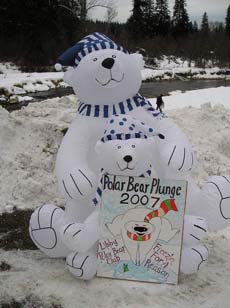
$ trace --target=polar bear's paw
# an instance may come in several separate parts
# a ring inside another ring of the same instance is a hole
[[[205,208],[207,217],[209,223],[209,227],[210,231],[214,231],[225,228],[230,226],[230,176],[212,176],[208,181],[202,188],[203,197],[205,198],[205,202],[207,203],[207,207]],[[204,216],[203,213],[202,211],[202,216]]]
[[[186,247],[182,248],[181,260],[180,271],[185,274],[191,274],[195,273],[205,266],[207,262],[209,253],[207,247],[204,245],[195,245],[197,246]]]
[[[32,239],[35,245],[47,255],[51,257],[62,257],[67,255],[68,251],[64,244],[61,242],[58,230],[59,226],[65,212],[60,208],[56,206],[49,204],[44,204],[35,210],[31,217],[30,222],[29,230],[31,239]]]
[[[85,253],[80,253],[76,252],[72,253],[67,257],[66,262],[69,270],[76,278],[84,280],[89,280],[93,278],[96,274],[97,268],[97,260],[96,253],[92,251],[93,252],[89,251]]]
[[[92,194],[95,188],[97,181],[97,179],[94,173],[89,170],[86,170],[86,168],[79,168],[74,171],[68,173],[68,171],[64,177],[63,177],[59,183],[59,185],[64,195],[67,199],[82,200],[83,198],[83,200],[91,194]]]
[[[184,245],[195,245],[199,243],[199,241],[203,239],[207,234],[208,229],[208,225],[206,219],[201,217],[188,215],[185,215],[184,220],[183,242]]]

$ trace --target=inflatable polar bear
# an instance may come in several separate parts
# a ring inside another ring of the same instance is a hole
[[[108,117],[117,114],[128,114],[146,123],[165,136],[164,142],[157,137],[156,144],[157,150],[154,154],[154,163],[155,173],[159,176],[178,179],[187,179],[189,182],[187,212],[193,215],[199,215],[208,219],[210,230],[216,230],[227,226],[230,217],[229,192],[230,183],[228,177],[213,177],[203,188],[201,192],[189,176],[194,164],[194,160],[191,146],[183,133],[171,120],[156,112],[149,102],[138,94],[141,83],[141,70],[143,66],[142,56],[138,54],[131,54],[102,34],[95,33],[86,37],[64,53],[59,60],[62,65],[73,66],[65,74],[65,80],[73,87],[81,102],[78,109],[76,117],[63,140],[58,153],[56,165],[56,171],[60,189],[66,200],[66,207],[64,212],[59,208],[52,205],[44,205],[36,210],[31,217],[30,226],[31,237],[35,244],[46,254],[51,257],[67,257],[67,262],[74,275],[83,279],[89,279],[95,274],[96,245],[90,239],[88,235],[94,231],[98,213],[93,210],[91,201],[94,196],[100,171],[100,164],[95,152],[95,144],[100,138],[104,131]],[[68,236],[71,229],[73,236]],[[187,273],[192,271],[187,267]]]

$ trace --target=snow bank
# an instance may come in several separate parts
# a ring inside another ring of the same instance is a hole
[[[171,96],[164,97],[165,106],[165,110],[168,110],[187,107],[204,108],[208,107],[210,105],[213,107],[221,104],[224,108],[230,109],[230,87],[219,87],[217,88],[213,88],[198,90],[188,91],[184,93],[180,91],[171,92]],[[156,99],[150,99],[154,107],[155,105]]]
[[[62,202],[58,197],[56,181],[53,173],[56,155],[58,147],[69,124],[76,113],[76,108],[77,102],[74,96],[57,99],[49,100],[39,103],[31,104],[27,107],[13,113],[9,113],[4,109],[0,107],[0,138],[1,142],[0,155],[0,212],[4,209],[10,210],[15,206],[19,208],[26,208],[35,207],[46,202],[53,201],[61,206]]]
[[[10,62],[3,62],[5,63],[0,63],[0,74],[15,73],[19,73],[20,71],[18,67],[14,64]]]
[[[44,91],[48,90],[50,88],[55,88],[61,81],[62,83],[58,86],[66,86],[66,84],[62,82],[63,77],[63,72],[50,72],[48,73],[14,73],[0,74],[0,88],[6,89],[9,93],[16,94],[22,94],[31,92]]]
[[[17,307],[52,307],[75,308],[102,308],[106,307],[113,308],[138,308],[142,307],[149,308],[182,308],[186,307],[213,308],[220,307],[225,308],[229,308],[229,296],[230,288],[229,284],[230,276],[230,263],[228,258],[230,247],[230,237],[223,235],[218,235],[211,238],[207,243],[211,250],[210,260],[207,267],[197,274],[190,276],[181,276],[179,286],[163,285],[137,282],[96,278],[89,282],[79,281],[72,277],[65,267],[65,260],[57,260],[48,258],[39,251],[9,251],[11,252],[0,251],[1,259],[12,266],[11,270],[0,274],[5,283],[1,282],[0,297],[0,306],[2,301],[8,301],[10,297],[19,301],[32,295],[32,304]],[[43,302],[43,305],[38,305],[33,298],[38,299]]]
[[[201,68],[185,68],[181,67],[183,68],[165,69],[155,69],[147,68],[142,71],[142,80],[145,81],[164,80],[186,78],[188,81],[189,79],[196,80],[222,80],[224,79],[229,80],[226,76],[226,75],[225,71],[218,68],[205,69]]]
[[[229,75],[230,73],[229,69],[221,69],[218,67],[214,67],[212,62],[210,61],[207,68],[201,68],[195,67],[195,62],[191,60],[191,63],[187,60],[173,56],[167,56],[163,55],[162,57],[158,58],[152,58],[155,64],[153,68],[147,68],[142,71],[142,76],[143,80],[149,81],[154,80],[165,80],[178,78],[182,77],[186,77],[188,79],[216,79],[214,80],[221,79],[226,79],[226,70]]]

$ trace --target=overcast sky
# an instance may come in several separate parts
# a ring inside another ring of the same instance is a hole
[[[196,20],[200,22],[202,16],[205,11],[207,11],[210,21],[223,21],[225,20],[227,8],[230,4],[230,0],[187,0],[187,8],[189,15],[192,20]],[[132,5],[132,0],[114,0],[114,3],[116,3],[118,14],[116,20],[122,22],[126,21],[131,13]],[[98,19],[103,20],[105,15],[105,9],[94,9],[90,14],[93,19]],[[175,0],[168,0],[169,6],[171,13],[175,2]]]

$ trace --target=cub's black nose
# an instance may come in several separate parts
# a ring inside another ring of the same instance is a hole
[[[107,58],[103,60],[102,65],[103,67],[107,69],[111,69],[113,66],[115,62],[116,61],[112,58]]]
[[[127,155],[123,157],[123,160],[128,163],[132,161],[132,156],[128,155]]]
[[[134,229],[136,232],[143,233],[147,231],[148,229],[149,228],[139,226],[135,226],[137,227],[134,227]]]

